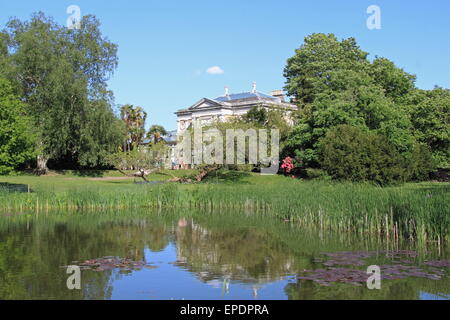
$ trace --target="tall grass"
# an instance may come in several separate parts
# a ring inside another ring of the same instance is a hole
[[[450,241],[449,231],[450,215],[448,208],[450,201],[449,184],[409,185],[398,187],[382,188],[367,184],[316,182],[303,182],[282,177],[265,180],[261,176],[246,183],[228,184],[200,184],[184,185],[176,184],[154,185],[139,185],[119,183],[106,186],[93,184],[66,186],[62,188],[41,186],[35,193],[10,193],[0,190],[0,211],[21,211],[32,210],[39,213],[44,210],[57,209],[63,210],[84,209],[156,208],[169,209],[235,210],[247,214],[259,214],[295,222],[301,225],[320,229],[365,234],[373,234],[390,239],[413,239],[423,241],[437,241],[442,244]]]

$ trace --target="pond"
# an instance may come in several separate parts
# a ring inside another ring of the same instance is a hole
[[[407,242],[402,243],[392,242],[383,238],[364,235],[335,234],[317,230],[308,230],[294,224],[247,212],[153,212],[148,210],[133,211],[0,213],[0,299],[450,299],[450,252],[448,248]],[[381,288],[369,290],[367,286],[367,268],[371,265],[379,266],[381,273]],[[67,285],[68,279],[67,266],[78,266],[80,271],[80,289],[70,290]]]

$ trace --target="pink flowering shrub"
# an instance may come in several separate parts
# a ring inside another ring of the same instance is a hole
[[[293,159],[289,156],[282,160],[281,170],[282,168],[285,174],[289,174],[294,168]]]

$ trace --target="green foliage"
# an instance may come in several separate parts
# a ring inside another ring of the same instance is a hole
[[[325,180],[330,180],[331,178],[326,171],[322,169],[312,168],[306,168],[305,171],[306,171],[306,175],[308,179],[315,179],[322,180],[327,181]]]
[[[424,181],[429,179],[433,171],[435,171],[436,165],[436,160],[434,159],[429,147],[427,145],[416,143],[413,148],[411,152],[403,154],[404,162],[403,167],[407,168],[408,180],[420,181]]]
[[[415,142],[410,133],[410,123],[407,115],[397,109],[393,103],[383,95],[382,90],[376,87],[359,86],[344,91],[318,94],[313,103],[305,106],[301,112],[301,116],[288,137],[286,145],[287,152],[302,160],[308,166],[317,166],[319,158],[319,142],[327,133],[332,128],[338,125],[346,124],[363,128],[382,134],[395,146],[401,151],[409,151]]]
[[[406,174],[401,166],[402,161],[400,155],[395,149],[383,136],[367,133],[358,128],[347,125],[340,125],[330,130],[324,139],[323,138],[320,145],[322,156],[321,166],[335,179],[345,179],[353,181],[373,181],[382,185],[404,180]]]
[[[318,94],[329,90],[330,86],[343,86],[342,75],[361,74],[370,67],[367,58],[368,53],[361,51],[353,37],[339,42],[333,34],[313,34],[305,38],[304,43],[296,52],[294,56],[288,59],[284,74],[286,78],[286,89],[289,95],[295,98],[298,103],[303,105],[313,102]],[[352,81],[365,81],[365,79],[358,80],[358,77],[351,77]]]
[[[266,124],[268,121],[268,113],[266,109],[261,107],[252,107],[246,114],[242,116],[242,120],[245,122],[250,123],[256,123],[262,126]]]
[[[0,64],[4,66],[3,72],[20,91],[20,96],[27,105],[26,110],[32,120],[34,129],[37,134],[37,150],[42,157],[56,160],[66,157],[73,158],[79,165],[92,167],[103,164],[105,155],[112,149],[117,148],[117,134],[112,107],[113,101],[111,92],[107,90],[106,82],[117,65],[117,46],[103,37],[99,29],[100,23],[94,16],[86,16],[82,18],[81,29],[69,29],[60,25],[42,13],[37,13],[28,21],[13,19],[8,22],[1,43],[7,47],[6,55],[0,55]],[[105,121],[109,121],[113,124],[105,125]]]
[[[411,120],[413,127],[413,133],[416,139],[430,148],[434,160],[437,166],[441,168],[448,168],[450,164],[450,91],[442,88],[436,88],[430,91],[416,90],[406,99],[407,109],[410,114]]]
[[[251,109],[244,115],[234,120],[232,126],[237,129],[242,128],[251,129],[249,128],[260,129],[279,129],[280,146],[280,150],[284,149],[286,142],[291,130],[291,125],[287,122],[287,118],[286,114],[282,111],[278,109],[268,109],[261,107],[256,106]]]
[[[288,123],[286,114],[284,112],[274,109],[276,110],[269,110],[268,113],[268,118],[267,123],[265,127],[268,129],[278,129],[280,134],[280,147],[281,149],[284,145],[286,140],[291,129],[291,125]]]
[[[413,90],[415,86],[414,83],[417,78],[413,75],[407,73],[401,69],[395,66],[393,62],[385,58],[376,58],[373,62],[371,68],[370,73],[373,78],[377,84],[381,86],[384,90],[386,96],[395,100],[399,99]]]
[[[296,124],[287,138],[283,153],[300,159],[304,165],[311,167],[320,167],[321,153],[320,142],[334,127],[345,124],[359,128],[365,132],[372,132],[371,138],[379,135],[385,137],[386,143],[408,163],[412,172],[409,176],[398,173],[389,176],[408,177],[412,179],[424,179],[435,164],[445,168],[449,162],[449,115],[450,95],[448,90],[438,89],[428,92],[416,90],[414,86],[415,76],[407,73],[386,58],[377,58],[371,63],[367,58],[367,53],[359,49],[354,38],[338,41],[334,35],[314,34],[305,38],[305,42],[288,61],[285,69],[286,89],[290,95],[294,97],[299,107]],[[421,167],[415,169],[411,161],[420,158]],[[429,154],[427,146],[433,155],[433,161],[427,161]],[[380,139],[370,138],[383,145]],[[362,176],[367,177],[363,171]]]
[[[288,220],[300,226],[317,228],[325,234],[333,229],[343,235],[351,235],[360,234],[364,239],[369,234],[386,238],[386,233],[393,234],[396,222],[400,238],[408,239],[439,240],[447,244],[450,238],[448,207],[448,183],[414,183],[398,186],[389,186],[382,188],[366,183],[318,181],[307,181],[276,175],[244,174],[240,172],[232,172],[228,175],[234,181],[227,184],[228,178],[218,172],[218,177],[212,174],[209,183],[189,184],[169,183],[158,185],[134,185],[131,180],[110,181],[106,180],[91,181],[87,178],[56,176],[44,179],[33,176],[4,177],[3,181],[18,184],[30,184],[34,193],[12,193],[0,191],[0,211],[11,213],[44,210],[53,208],[59,211],[66,209],[91,209],[97,211],[108,208],[130,208],[131,215],[138,208],[145,208],[147,213],[153,208],[165,208],[175,213],[185,214],[191,209],[210,209],[212,216],[217,217],[228,208],[238,217],[240,212],[246,215],[256,217],[271,217],[277,220]],[[147,177],[149,181],[169,180],[172,175],[185,176],[187,171],[179,170],[166,175],[154,174]],[[27,218],[24,214],[15,218]],[[77,210],[76,215],[81,214],[82,210]],[[195,171],[188,171],[194,175]]]
[[[340,125],[330,130],[325,137],[320,142],[320,151],[322,155],[321,164],[324,169],[335,179],[345,179],[353,181],[372,181],[381,185],[391,184],[399,181],[416,180],[423,180],[428,178],[429,174],[433,167],[430,154],[426,147],[417,144],[412,148],[412,152],[407,154],[401,154],[385,136],[348,125]]]
[[[222,134],[224,144],[226,142],[227,130],[242,130],[243,134],[254,130],[256,136],[259,136],[259,129],[266,129],[268,133],[267,141],[272,141],[271,140],[271,129],[278,129],[279,133],[281,149],[288,135],[291,128],[287,122],[285,114],[280,110],[268,110],[263,107],[258,106],[252,108],[248,113],[242,116],[233,118],[225,122],[219,121],[214,122],[202,128],[204,133],[211,129],[216,129]],[[256,168],[260,168],[261,163],[255,164],[248,164],[250,158],[248,144],[249,146],[249,140],[245,138],[246,144],[244,158],[245,164],[231,164],[225,165],[223,166],[230,170],[251,171]],[[235,161],[237,160],[238,154],[243,151],[237,147],[238,141],[236,138],[234,143],[235,153]],[[271,153],[271,143],[267,143],[267,153]],[[192,130],[188,131],[191,135],[191,141],[194,141]],[[224,164],[226,161],[226,156],[224,151]],[[257,148],[259,148],[259,143],[257,143]],[[263,140],[257,140],[260,142]]]
[[[117,152],[117,151],[122,143],[126,134],[125,124],[114,115],[108,102],[104,100],[97,100],[89,103],[90,108],[90,117],[96,121],[88,121],[83,128],[81,137],[80,151],[78,155],[78,163],[85,167],[109,166],[108,158],[110,154]]]
[[[115,153],[110,154],[107,158],[109,164],[116,168],[120,170],[139,170],[141,169],[146,170],[156,168],[162,168],[167,157],[168,149],[166,145],[162,141],[162,143],[153,144],[147,147],[135,148],[133,150],[125,152],[120,151]]]
[[[271,129],[278,129],[280,132],[280,140],[283,141],[285,140],[291,128],[286,119],[286,114],[282,111],[276,108],[272,109],[268,109],[259,106],[255,106],[249,110],[246,114],[240,117],[235,118],[231,123],[233,123],[233,127],[252,127],[256,129],[262,129],[260,128]]]
[[[153,143],[155,144],[163,140],[162,136],[167,135],[167,132],[163,126],[159,125],[152,125],[149,130],[147,134],[147,138],[152,139]]]
[[[147,114],[141,107],[128,104],[121,106],[121,118],[125,124],[126,130],[126,142],[122,148],[123,151],[130,151],[134,149],[142,143],[145,135],[145,122],[147,118]]]
[[[202,127],[203,133],[207,132],[211,130],[213,132],[217,130],[219,134],[220,133],[223,140],[219,142],[222,147],[223,145],[224,151],[225,151],[226,145],[227,130],[242,130],[243,134],[249,130],[255,130],[256,134],[258,134],[258,129],[263,127],[259,123],[249,122],[244,121],[240,118],[233,118],[228,121],[224,122],[220,121],[216,121],[206,126]],[[241,165],[233,164],[226,164],[226,152],[223,153],[223,164],[218,164],[217,168],[225,168],[231,170],[239,170],[243,168],[248,171],[249,167],[255,168],[253,164],[248,166],[246,165],[249,159],[249,151],[246,146],[243,157],[246,164]],[[237,146],[237,139],[235,139],[233,148],[235,152],[235,162],[242,151]],[[194,133],[194,129],[190,128],[187,132],[191,135],[192,150],[194,150],[194,144],[195,140]],[[213,137],[208,141],[203,141],[204,145],[207,145],[215,143],[217,138]],[[245,143],[247,144],[248,140],[246,138]]]
[[[25,109],[23,104],[17,96],[13,92],[12,86],[7,80],[0,78],[0,174],[5,174],[9,173],[15,169],[21,164],[33,157],[34,145],[33,136],[30,129],[30,121],[25,115]]]
[[[296,54],[288,60],[284,72],[286,79],[286,89],[289,95],[295,97],[296,101],[301,105],[314,102],[317,96],[325,92],[336,92],[361,87],[359,86],[375,85],[382,89],[387,97],[396,98],[406,94],[414,88],[415,76],[409,74],[398,68],[390,61],[384,58],[376,58],[372,63],[367,59],[368,53],[361,50],[353,37],[340,41],[332,34],[313,34],[305,38],[304,43],[300,48],[296,50]]]

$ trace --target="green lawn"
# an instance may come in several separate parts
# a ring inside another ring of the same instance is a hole
[[[279,219],[292,221],[307,226],[327,229],[376,234],[392,238],[411,238],[425,240],[449,241],[450,214],[448,208],[450,201],[450,183],[415,183],[383,188],[368,184],[343,183],[326,181],[305,181],[277,175],[271,176],[231,171],[222,171],[212,176],[202,183],[184,184],[173,183],[159,184],[135,184],[133,178],[128,178],[116,172],[97,172],[87,176],[80,176],[80,172],[65,172],[61,174],[40,177],[25,175],[0,177],[0,184],[4,183],[23,185],[26,192],[29,185],[32,192],[12,193],[4,190],[0,192],[0,211],[39,211],[53,209],[88,209],[129,208],[156,208],[175,209],[192,208],[219,212],[223,210],[234,210],[248,214],[262,214]],[[169,179],[171,175],[155,174],[147,178],[153,181],[161,181]],[[194,174],[194,171],[171,171],[171,174],[179,175]]]

